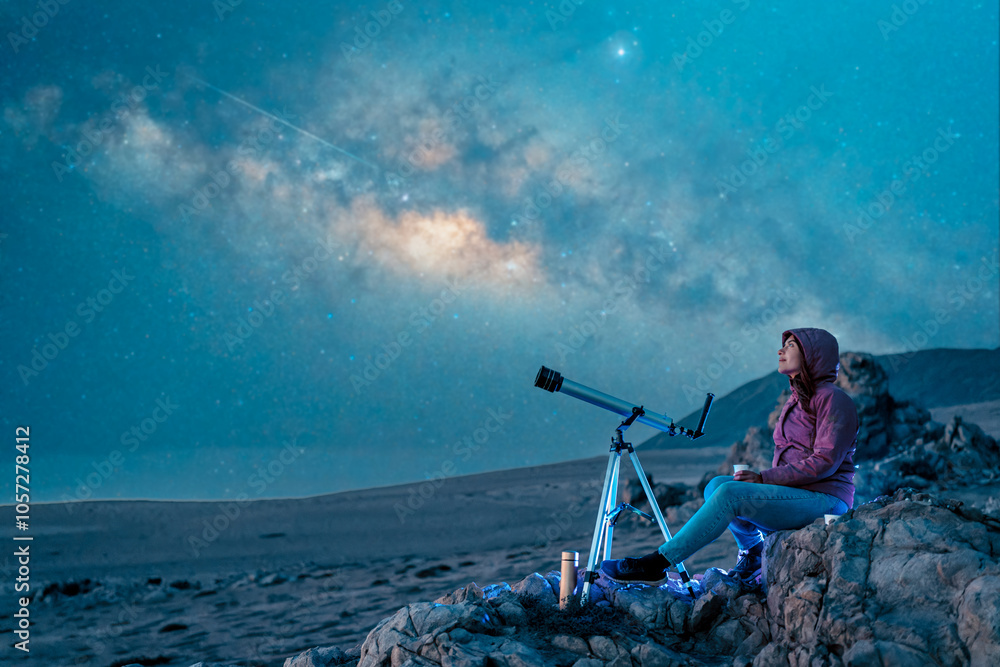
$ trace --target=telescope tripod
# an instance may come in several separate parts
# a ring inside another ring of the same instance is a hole
[[[657,523],[665,540],[669,541],[672,537],[651,487],[632,444],[623,442],[623,433],[636,419],[644,414],[643,406],[632,407],[632,413],[616,430],[612,441],[600,504],[586,570],[581,598],[581,605],[585,605],[589,598],[591,584],[596,580],[598,575],[596,569],[600,562],[610,558],[614,526],[623,511],[627,510],[638,514],[653,522],[654,517],[633,507],[626,503],[616,506],[617,492],[622,449],[627,449],[633,466],[652,509]],[[692,582],[682,562],[675,565],[681,580],[691,595],[695,597]],[[710,403],[710,398],[706,403],[705,414]],[[701,424],[697,431],[700,436]],[[703,414],[702,424],[705,418]]]

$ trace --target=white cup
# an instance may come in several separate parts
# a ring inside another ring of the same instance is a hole
[[[735,464],[733,467],[734,471],[734,475],[737,472],[745,470],[749,470],[750,466],[745,464]]]
[[[843,515],[837,514],[824,514],[825,525],[829,525]]]

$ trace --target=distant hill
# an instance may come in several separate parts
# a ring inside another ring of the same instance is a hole
[[[883,365],[889,377],[889,391],[896,400],[908,400],[928,409],[996,400],[1000,399],[1000,348],[992,350],[934,349],[908,354],[879,355],[875,358]],[[763,377],[745,384],[723,397],[716,397],[706,428],[706,434],[694,442],[701,447],[725,446],[742,439],[748,427],[754,425],[766,425],[768,416],[775,406],[779,395],[788,387],[788,378],[775,371]],[[692,447],[691,440],[660,433],[641,444],[644,450],[687,449]],[[700,408],[677,422],[686,427],[695,428],[701,412]]]
[[[929,409],[933,408],[989,401],[1000,399],[1000,348],[991,350],[933,349],[918,352],[909,359],[904,355],[887,355],[876,357],[888,372],[890,393],[898,400],[909,400]]]

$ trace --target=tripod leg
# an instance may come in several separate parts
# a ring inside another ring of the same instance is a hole
[[[657,501],[635,451],[629,446],[629,455],[634,468],[639,476],[639,480],[646,494],[648,500],[665,541],[670,541],[672,537],[668,527],[660,509]],[[687,588],[692,597],[696,597],[693,585],[683,563],[678,563],[675,567],[679,574],[682,582]]]
[[[585,605],[588,601],[591,583],[596,577],[596,563],[599,553],[600,546],[603,539],[608,498],[611,489],[610,484],[612,477],[617,477],[617,473],[620,463],[620,451],[613,449],[610,454],[600,503],[589,555],[581,597],[581,605]]]
[[[605,512],[605,530],[604,541],[601,561],[606,560],[610,558],[611,554],[614,526],[610,520],[611,513],[617,505],[617,493],[619,480],[620,464],[614,467],[614,471],[610,483]]]

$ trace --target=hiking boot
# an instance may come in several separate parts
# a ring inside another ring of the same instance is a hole
[[[729,570],[728,574],[737,578],[744,583],[750,583],[759,577],[761,573],[762,565],[763,541],[748,550],[740,550],[737,565],[733,569]]]
[[[618,560],[609,560],[603,561],[600,569],[603,574],[613,581],[620,583],[639,583],[658,584],[665,583],[668,578],[666,570],[670,565],[669,561],[657,552],[638,558],[626,558]]]

